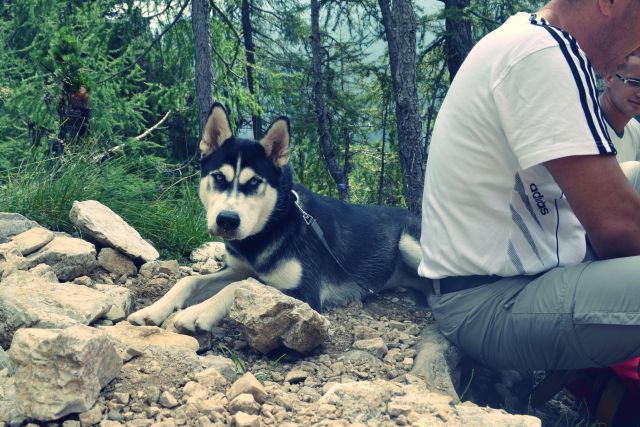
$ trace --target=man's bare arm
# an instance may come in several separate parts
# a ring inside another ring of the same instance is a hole
[[[640,196],[627,180],[615,158],[611,156],[586,155],[588,156],[574,156],[557,159],[545,163],[546,167],[564,192],[575,214],[584,227],[591,243],[598,256],[604,259],[640,255]]]

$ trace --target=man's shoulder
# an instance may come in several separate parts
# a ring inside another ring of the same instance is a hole
[[[570,44],[570,36],[537,21],[529,14],[522,12],[511,17],[500,27],[480,40],[470,55],[475,61],[475,65],[480,67],[484,64],[494,71],[494,76],[503,76],[510,72],[511,68],[526,59],[530,59],[529,67],[539,64],[544,69],[550,62],[548,53],[552,52],[560,58],[564,55],[562,51],[571,51],[563,46]],[[531,68],[526,71],[531,73]]]
[[[633,137],[633,139],[639,142],[640,142],[640,122],[635,118],[631,118],[631,119],[627,124],[624,129],[625,135],[627,134]]]

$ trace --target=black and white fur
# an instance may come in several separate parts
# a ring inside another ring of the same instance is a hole
[[[185,331],[209,330],[227,315],[232,303],[237,281],[253,277],[307,303],[318,311],[330,306],[343,305],[366,295],[399,286],[417,289],[426,294],[432,289],[429,281],[416,275],[421,255],[419,243],[419,220],[404,209],[376,206],[353,205],[315,194],[302,186],[293,184],[289,165],[289,120],[284,117],[276,119],[260,142],[232,136],[225,108],[216,102],[212,108],[200,144],[202,154],[199,196],[207,211],[207,221],[210,234],[224,238],[227,254],[227,266],[222,271],[207,275],[187,277],[181,280],[164,296],[152,305],[130,315],[128,321],[140,325],[159,325],[174,311],[184,309],[176,315],[175,326]],[[302,208],[316,219],[332,252],[340,260],[339,265],[318,237],[304,221],[301,212],[295,205],[295,196],[292,189],[299,195]]]

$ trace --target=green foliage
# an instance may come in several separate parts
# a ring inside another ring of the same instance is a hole
[[[203,209],[196,194],[197,176],[195,172],[180,178],[161,172],[168,167],[159,159],[124,155],[101,161],[96,160],[95,153],[85,151],[77,153],[69,152],[54,161],[44,160],[24,164],[12,170],[0,183],[0,205],[4,211],[17,212],[54,230],[72,233],[77,232],[67,216],[75,200],[97,200],[110,208],[140,232],[143,237],[150,240],[164,257],[185,259],[194,248],[209,240]]]

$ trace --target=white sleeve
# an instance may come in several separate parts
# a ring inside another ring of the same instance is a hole
[[[552,159],[575,155],[615,154],[615,150],[610,142],[598,102],[594,79],[589,68],[579,61],[579,54],[573,54],[569,45],[564,45],[545,48],[530,54],[504,70],[493,89],[493,96],[505,135],[521,167],[525,169]]]

